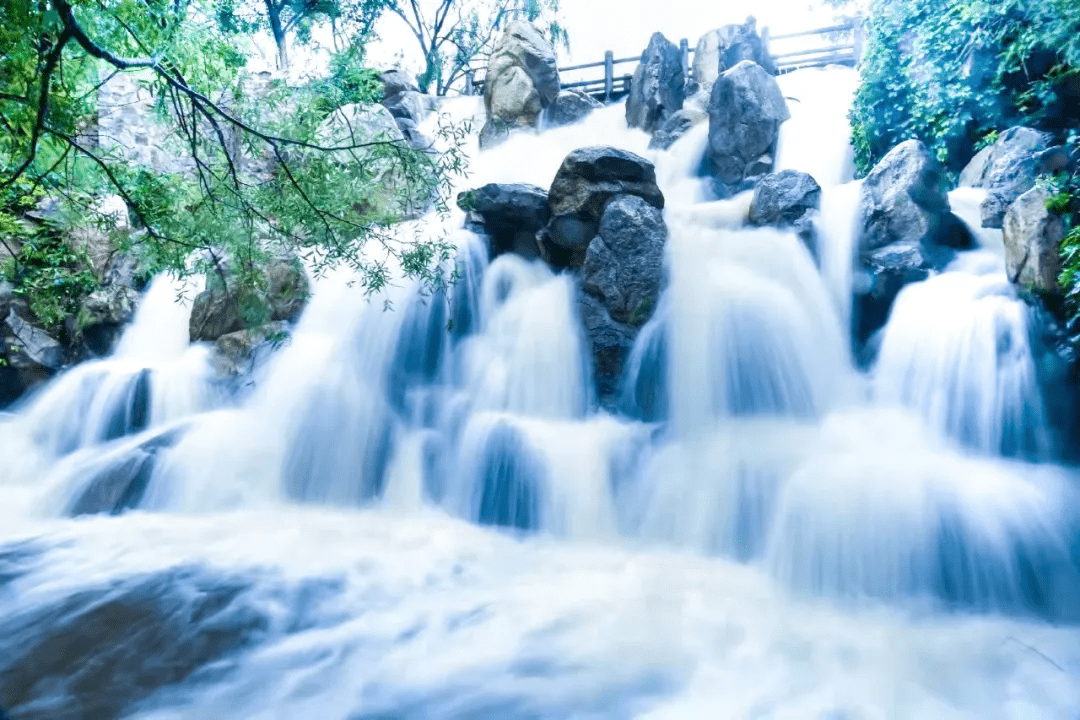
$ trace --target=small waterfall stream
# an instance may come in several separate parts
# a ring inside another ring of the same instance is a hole
[[[233,397],[213,383],[208,347],[187,345],[188,305],[172,302],[183,287],[166,277],[154,281],[112,358],[73,367],[0,425],[0,676],[32,661],[67,678],[18,718],[49,718],[49,704],[103,682],[98,718],[523,719],[842,718],[1075,719],[1080,711],[1080,509],[1075,469],[1056,463],[1029,338],[1028,310],[1005,279],[1000,234],[972,227],[981,246],[897,297],[873,368],[855,369],[850,337],[858,182],[853,180],[845,116],[856,81],[852,70],[804,70],[782,77],[793,116],[783,127],[776,167],[811,172],[823,187],[816,256],[790,231],[742,228],[750,196],[717,201],[697,173],[708,137],[700,125],[666,151],[648,150],[648,135],[625,127],[621,105],[597,110],[584,123],[516,137],[475,156],[469,188],[492,182],[549,184],[568,151],[608,143],[651,158],[666,199],[668,285],[629,358],[616,414],[599,410],[574,277],[511,254],[488,261],[485,240],[463,228],[463,213],[425,221],[424,232],[447,232],[459,249],[450,301],[403,284],[370,299],[345,270],[321,278],[289,341],[262,367],[253,391]],[[78,664],[48,655],[33,633],[83,614],[111,629],[110,649],[77,642]],[[978,193],[956,191],[951,202],[962,220],[977,226]],[[128,673],[122,652],[159,657],[169,670]],[[482,112],[473,97],[446,107],[458,119]],[[91,514],[108,503],[127,511],[115,516]],[[120,667],[106,682],[94,667]]]

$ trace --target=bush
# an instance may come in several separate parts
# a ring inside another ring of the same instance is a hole
[[[1061,134],[1067,125],[1080,121],[1080,3],[1075,0],[871,0],[866,54],[862,66],[862,80],[851,115],[858,171],[864,175],[891,147],[910,138],[922,140],[951,172],[960,171],[978,149],[992,143],[999,133],[1018,123]]]

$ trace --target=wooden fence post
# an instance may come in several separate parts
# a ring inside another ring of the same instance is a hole
[[[689,49],[688,40],[684,38],[680,40],[680,56],[684,83],[688,83],[690,79],[690,72]]]
[[[470,68],[465,70],[465,95],[471,96],[474,95],[475,90],[474,85],[474,71]]]
[[[605,101],[610,101],[614,90],[614,56],[613,51],[609,50],[605,52],[604,64],[605,80]]]

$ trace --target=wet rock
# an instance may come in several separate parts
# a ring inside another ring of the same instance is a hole
[[[723,72],[743,61],[751,61],[761,66],[770,74],[776,74],[776,69],[770,54],[764,46],[756,29],[756,21],[750,17],[745,24],[738,25],[734,24],[710,31],[701,37],[696,46],[693,59],[693,77],[698,89],[708,92]]]
[[[582,270],[582,286],[585,292],[599,299],[614,321],[633,327],[640,327],[649,320],[656,305],[662,284],[664,250],[667,238],[667,231],[662,212],[637,196],[619,196],[608,203],[600,223],[599,235],[589,244]]]
[[[573,89],[561,91],[552,105],[548,108],[546,117],[549,124],[554,127],[564,126],[581,121],[596,109],[602,107],[601,103],[585,93]]]
[[[680,110],[674,113],[655,131],[649,145],[649,149],[668,149],[689,130],[695,125],[708,119],[708,113],[696,106],[685,106]]]
[[[208,279],[209,287],[194,299],[188,333],[192,341],[215,341],[223,335],[275,321],[292,321],[298,318],[306,304],[309,292],[308,280],[298,260],[290,257],[280,257],[269,264],[264,289],[238,289],[215,274]]]
[[[653,33],[634,73],[629,97],[626,104],[626,117],[629,127],[642,129],[651,133],[661,126],[670,116],[682,108],[686,97],[686,85],[679,48],[660,33]]]
[[[258,360],[264,355],[274,351],[289,339],[289,324],[279,320],[256,328],[228,333],[218,337],[215,343],[215,353],[211,360],[212,365],[219,376],[229,377],[251,375]]]
[[[540,256],[536,241],[536,233],[547,224],[550,217],[548,194],[543,188],[524,184],[490,184],[459,194],[457,202],[460,208],[479,214],[485,232],[491,237],[492,257],[511,251],[529,259]]]
[[[382,100],[385,100],[405,92],[419,92],[419,89],[408,75],[401,70],[395,69],[382,72],[379,77],[382,82],[384,87]]]
[[[4,318],[0,323],[0,395],[0,408],[6,407],[54,376],[64,363],[64,353],[61,344],[44,331],[26,320],[30,313],[24,300],[15,294],[8,283],[0,281],[0,318]]]
[[[542,112],[556,101],[560,91],[560,85],[554,48],[530,23],[512,20],[497,42],[488,65],[485,83],[485,106],[489,123],[499,129],[509,129],[521,127],[535,127]]]
[[[619,384],[626,360],[632,350],[637,331],[636,329],[613,319],[599,299],[583,291],[579,297],[579,306],[583,326],[591,345],[597,392],[602,406],[611,408],[614,404],[619,392]]]
[[[266,633],[269,623],[265,610],[244,595],[251,581],[234,576],[222,576],[201,568],[181,567],[153,574],[114,580],[107,586],[84,590],[28,609],[8,607],[0,620],[0,704],[19,720],[84,720],[88,718],[115,718],[128,715],[133,707],[159,689],[189,680],[209,664],[223,661]]]
[[[748,218],[751,224],[759,226],[767,226],[790,227],[809,212],[816,210],[820,207],[821,188],[811,175],[792,170],[786,170],[779,173],[764,176],[755,187]]]
[[[79,311],[74,320],[74,336],[78,344],[82,346],[93,356],[105,356],[113,350],[125,327],[133,318],[140,298],[139,293],[132,288],[120,285],[115,285],[96,290],[83,300]]]
[[[91,514],[117,514],[137,507],[145,494],[153,474],[156,458],[159,451],[173,446],[180,436],[180,431],[174,428],[163,432],[137,445],[104,459],[78,494],[67,507],[65,515],[76,516]],[[137,380],[141,382],[143,393],[142,404],[134,406],[141,416],[129,419],[145,427],[149,412],[148,373],[143,373]]]
[[[710,122],[709,139],[709,156],[721,195],[729,194],[748,188],[747,180],[770,170],[780,125],[790,117],[786,102],[774,77],[757,64],[749,61],[743,61],[723,73],[712,88],[708,109]]]
[[[540,235],[541,250],[550,252],[565,251],[568,255],[564,258],[556,258],[555,265],[579,267],[584,260],[585,250],[599,231],[600,220],[609,201],[619,195],[636,195],[657,209],[663,209],[664,197],[656,183],[655,169],[651,162],[632,153],[609,147],[589,147],[575,150],[565,158],[548,193],[548,197],[552,218],[544,233]]]
[[[1009,208],[1004,220],[1003,234],[1006,257],[1006,269],[1010,281],[1026,290],[1042,295],[1059,295],[1061,290],[1057,280],[1061,269],[1060,246],[1065,234],[1065,225],[1061,217],[1046,208],[1049,192],[1041,187],[1036,187],[1021,195]]]
[[[862,188],[860,211],[860,248],[866,252],[898,242],[905,243],[941,244],[948,226],[950,208],[942,169],[923,144],[916,140],[909,140],[893,148],[868,174]]]
[[[987,195],[980,208],[983,228],[1002,228],[1006,211],[1012,203],[1024,193],[1033,188],[1039,174],[1052,171],[1055,166],[1067,161],[1061,148],[1051,149],[1053,138],[1050,134],[1023,127],[1014,127],[1002,134],[995,143],[979,152],[962,172],[959,181],[959,185],[987,189]]]
[[[898,242],[860,254],[855,278],[853,312],[853,333],[857,345],[865,344],[876,332],[886,324],[892,305],[900,291],[908,284],[927,279],[932,272],[942,269],[953,257],[951,252],[942,248],[932,248],[917,242]]]

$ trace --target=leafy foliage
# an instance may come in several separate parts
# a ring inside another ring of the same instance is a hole
[[[269,259],[286,254],[300,257],[318,272],[344,263],[356,270],[370,293],[403,275],[435,285],[445,281],[435,267],[452,252],[445,239],[419,230],[409,235],[394,226],[433,207],[443,209],[452,176],[466,172],[461,149],[466,129],[444,122],[438,131],[448,151],[440,153],[407,145],[394,130],[331,138],[319,129],[330,114],[347,106],[367,107],[380,98],[381,86],[363,63],[362,46],[335,56],[328,76],[297,89],[276,82],[262,89],[245,73],[246,47],[235,33],[251,29],[238,22],[223,29],[220,3],[203,0],[0,0],[0,177],[0,234],[12,247],[9,273],[44,322],[55,320],[91,285],[76,250],[26,228],[20,218],[44,197],[95,220],[94,196],[118,194],[129,209],[135,231],[116,238],[117,249],[136,255],[145,272],[212,273],[242,287],[264,288]],[[121,149],[99,143],[93,132],[99,84],[118,73],[134,77],[153,99],[160,121],[170,132],[158,150],[176,159],[165,170],[131,164]]]
[[[511,20],[523,20],[537,24],[553,43],[569,48],[569,37],[560,20],[559,0],[392,0],[390,9],[408,25],[418,43],[425,61],[424,70],[417,76],[417,83],[424,92],[433,91],[444,96],[471,66],[486,63],[502,30]]]
[[[1076,100],[1070,96],[1080,84],[1080,4],[1072,0],[872,0],[862,78],[852,113],[853,137],[858,168],[864,174],[895,144],[914,137],[922,140],[953,172],[963,167],[977,149],[991,143],[998,133],[1019,123],[1060,132],[1063,119],[1076,120]]]

